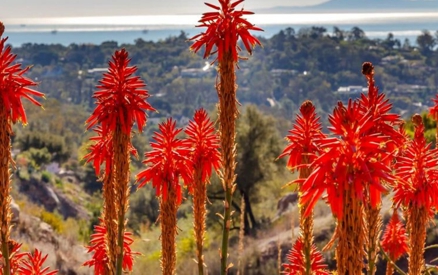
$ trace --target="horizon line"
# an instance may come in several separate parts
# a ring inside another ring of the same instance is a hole
[[[48,25],[116,25],[120,26],[135,25],[165,26],[170,25],[182,26],[199,25],[200,15],[171,15],[151,15],[93,16],[42,17],[36,18],[12,18],[3,20],[4,25],[39,25],[43,26]],[[318,16],[318,21],[322,24],[326,23],[359,22],[365,23],[374,20],[416,19],[429,20],[436,20],[438,17],[438,12],[432,12],[398,12],[394,13],[374,12],[324,13],[260,13],[247,16],[253,24],[262,25],[260,24],[269,25],[286,23],[301,24],[315,23],[311,15]],[[174,20],[168,20],[177,18],[177,25]]]

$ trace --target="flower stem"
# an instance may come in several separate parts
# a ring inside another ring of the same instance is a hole
[[[161,235],[162,249],[162,275],[171,275],[175,274],[176,258],[176,251],[175,247],[177,230],[176,223],[177,225],[177,208],[176,199],[177,195],[174,187],[168,187],[168,195],[166,201],[161,198],[160,207]]]
[[[9,245],[10,223],[11,217],[10,204],[11,200],[10,197],[10,168],[9,168],[11,159],[10,142],[10,137],[11,127],[2,101],[0,97],[0,204],[1,210],[0,217],[1,227],[0,225],[1,244],[1,248],[4,265],[3,272],[4,275],[10,275],[10,253],[8,243]]]
[[[374,209],[371,208],[371,204],[369,202],[366,206],[366,212],[368,232],[367,256],[368,266],[367,275],[374,275],[376,271],[376,266],[375,264],[377,259],[378,249],[378,244],[381,232],[380,228],[382,223],[381,219],[380,214],[381,205],[379,205]]]
[[[236,163],[235,160],[236,155],[235,134],[235,122],[238,112],[237,108],[236,93],[235,74],[234,61],[231,52],[226,52],[223,57],[219,62],[219,67],[220,81],[217,86],[219,101],[220,138],[222,152],[223,170],[221,178],[223,187],[225,191],[224,211],[223,220],[223,228],[221,252],[221,275],[227,274],[228,268],[227,260],[228,256],[228,250],[229,232],[231,224],[231,206],[232,198],[235,187],[234,181],[236,177],[235,172]]]
[[[303,243],[304,258],[305,270],[305,275],[312,275],[311,262],[311,252],[313,241],[313,211],[305,218],[304,214],[308,206],[308,204],[303,205],[301,202],[301,192],[299,198],[299,202],[300,208],[299,207],[300,219],[300,230],[302,235]],[[308,166],[304,168],[300,169],[299,178],[304,179],[309,177],[312,170]],[[308,164],[309,160],[307,155],[302,155],[302,164]]]
[[[365,246],[364,217],[363,218],[364,211],[363,206],[360,200],[355,197],[354,191],[351,188],[344,191],[344,204],[342,217],[339,221],[336,229],[339,240],[336,248],[337,272],[339,274],[362,274],[363,260],[365,257],[364,244]]]
[[[116,198],[114,184],[114,173],[110,172],[109,174],[104,175],[103,182],[103,191],[104,205],[103,218],[104,224],[107,230],[105,238],[106,244],[106,254],[108,258],[108,263],[106,271],[109,275],[114,275],[116,272],[116,256],[115,254],[117,250],[117,236],[118,228],[115,222],[117,218],[117,213],[116,204],[114,203]],[[112,166],[114,170],[115,171],[114,167]]]
[[[410,204],[410,214],[411,212],[410,221],[411,225],[410,226],[411,231],[409,237],[410,235],[410,242],[411,248],[408,253],[408,274],[413,275],[420,275],[424,270],[424,246],[426,238],[426,229],[428,209],[423,208],[425,207],[420,208],[417,206]]]
[[[303,214],[308,205],[307,203],[306,205],[302,206],[303,209],[300,211],[301,217],[300,219],[301,221],[300,225],[303,238],[303,246],[305,265],[305,275],[313,275],[311,266],[312,262],[311,255],[311,250],[313,242],[313,211],[306,217],[303,219],[302,213]]]
[[[130,161],[128,148],[130,139],[130,136],[122,131],[120,124],[119,124],[114,134],[114,140],[115,182],[114,186],[116,195],[116,201],[118,208],[118,235],[116,256],[117,254],[116,269],[117,275],[122,275],[122,267],[124,251],[124,242],[125,220],[125,215],[129,207],[128,198],[130,189],[129,186],[129,161]]]
[[[193,198],[194,198],[193,206],[194,218],[194,232],[196,241],[197,253],[198,274],[203,275],[204,273],[203,245],[205,230],[206,194],[206,184],[202,182],[202,167],[196,167],[195,171],[194,180],[194,185],[195,185]]]

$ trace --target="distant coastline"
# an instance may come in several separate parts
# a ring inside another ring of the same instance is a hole
[[[22,22],[18,19],[6,23],[5,35],[10,37],[8,42],[14,46],[20,46],[25,43],[54,44],[70,45],[71,43],[84,44],[100,44],[105,41],[116,41],[121,44],[126,43],[133,43],[136,39],[140,38],[146,41],[156,41],[165,39],[171,36],[178,36],[182,31],[189,36],[196,34],[202,29],[195,29],[196,21],[193,16],[160,16],[158,22],[156,17],[152,16],[114,17],[88,17],[66,18],[35,18],[31,21]],[[385,39],[390,31],[398,39],[402,41],[407,38],[413,43],[422,30],[428,30],[434,33],[438,25],[438,9],[436,12],[420,13],[334,13],[320,14],[316,13],[308,14],[259,14],[251,15],[251,22],[264,29],[264,32],[255,32],[254,34],[262,37],[269,38],[276,34],[281,30],[290,27],[297,31],[302,27],[321,26],[326,28],[328,33],[332,32],[334,25],[344,30],[348,30],[355,26],[363,29],[369,38]],[[178,22],[178,25],[170,25],[166,22]],[[52,34],[56,28],[56,35]]]

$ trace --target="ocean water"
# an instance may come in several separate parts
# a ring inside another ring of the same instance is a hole
[[[17,18],[4,20],[6,27],[5,35],[9,37],[8,43],[17,46],[27,43],[61,44],[66,45],[73,43],[84,43],[99,44],[105,41],[116,41],[120,44],[132,43],[139,38],[148,41],[156,41],[172,36],[179,35],[183,30],[189,37],[201,32],[204,28],[195,28],[200,17],[199,15],[160,15],[154,16],[147,16],[82,17],[56,18]],[[394,36],[402,41],[407,37],[413,43],[422,30],[428,30],[433,33],[438,27],[438,12],[430,12],[426,13],[349,13],[299,14],[259,14],[248,16],[249,21],[264,29],[264,32],[254,32],[254,34],[268,38],[288,27],[293,27],[297,32],[301,27],[324,26],[330,33],[335,25],[344,30],[348,30],[355,26],[362,28],[368,37],[384,39],[390,31]]]

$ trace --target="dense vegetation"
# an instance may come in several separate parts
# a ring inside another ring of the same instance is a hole
[[[429,98],[434,96],[438,82],[438,52],[435,46],[438,38],[426,31],[417,38],[417,46],[413,47],[414,41],[400,41],[391,34],[384,40],[368,39],[360,28],[355,27],[347,31],[335,27],[330,34],[324,27],[313,27],[296,30],[290,28],[283,30],[269,39],[260,38],[264,48],[256,50],[248,62],[241,62],[237,77],[239,88],[238,97],[241,103],[251,103],[264,106],[274,115],[289,119],[302,101],[308,98],[314,101],[323,113],[331,112],[331,107],[338,100],[350,97],[333,92],[342,86],[367,86],[358,69],[365,59],[374,64],[380,77],[376,80],[380,90],[385,92],[392,101],[396,111],[412,113],[416,107],[412,103],[428,104]],[[186,48],[190,45],[184,32],[177,37],[171,37],[158,42],[154,42],[137,39],[134,44],[120,45],[116,42],[106,42],[99,45],[80,45],[72,44],[66,47],[61,45],[26,44],[14,49],[24,64],[34,64],[29,76],[41,82],[39,89],[47,93],[47,97],[56,99],[63,103],[83,104],[90,111],[94,103],[91,97],[97,80],[101,77],[102,71],[89,71],[94,68],[105,68],[110,56],[117,48],[124,47],[130,52],[133,64],[138,66],[140,76],[145,80],[152,95],[151,104],[160,112],[152,116],[161,117],[171,115],[177,118],[190,116],[196,108],[213,104],[217,98],[214,86],[215,78],[214,67],[203,71],[204,61]]]

